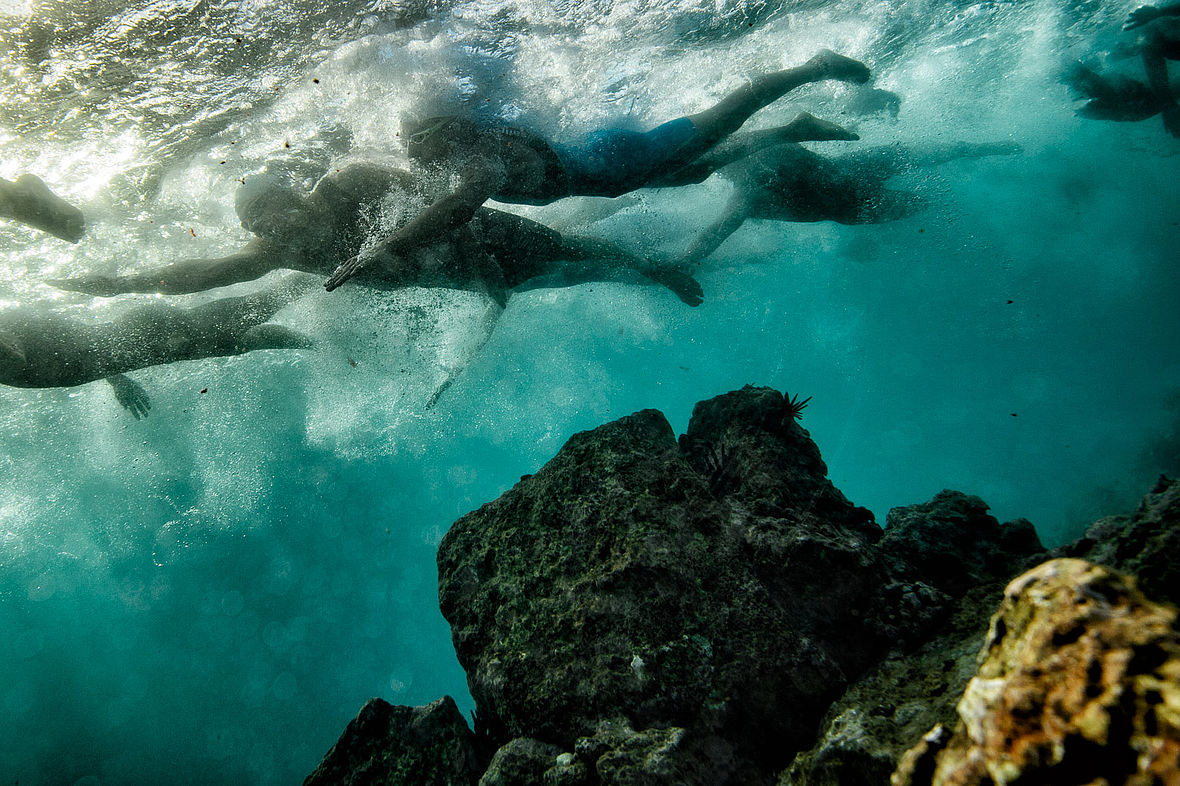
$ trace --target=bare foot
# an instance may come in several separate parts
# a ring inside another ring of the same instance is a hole
[[[826,49],[824,49],[808,61],[808,65],[812,66],[821,70],[827,78],[861,84],[868,82],[871,77],[870,69],[861,62]]]
[[[794,118],[789,125],[793,132],[800,140],[813,141],[822,141],[837,140],[850,141],[859,140],[859,136],[855,133],[829,121],[822,120],[807,112],[802,112]]]

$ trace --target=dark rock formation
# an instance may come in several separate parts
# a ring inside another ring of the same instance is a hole
[[[1081,560],[1059,559],[1044,563],[1013,581],[992,621],[978,672],[969,682],[958,707],[959,720],[952,734],[943,726],[936,727],[904,757],[893,782],[897,786],[961,786],[1001,783],[1063,783],[1150,784],[1180,783],[1180,631],[1175,607],[1149,602],[1127,576]]]
[[[1135,576],[1140,586],[1149,597],[1180,605],[1180,526],[1180,483],[1161,477],[1155,488],[1145,497],[1131,515],[1106,517],[1092,524],[1079,541],[1054,551],[1054,556],[1074,557],[1098,563]]]
[[[318,767],[304,782],[305,786],[471,786],[478,781],[480,772],[470,731],[452,699],[445,697],[423,707],[393,706],[379,699],[372,699],[365,705]]]
[[[829,482],[819,451],[795,420],[790,402],[774,390],[748,388],[699,404],[679,444],[661,413],[647,410],[572,438],[551,462],[495,501],[456,522],[439,549],[440,600],[480,713],[496,741],[530,738],[585,753],[579,758],[602,783],[629,782],[610,765],[619,750],[654,747],[662,752],[644,757],[648,783],[766,783],[814,738],[817,723],[850,681],[898,645],[916,641],[948,609],[949,595],[924,583],[921,568],[906,561],[905,533],[893,538],[893,550],[877,547],[881,532],[868,512],[849,503]],[[976,501],[964,514],[972,524],[991,521],[948,553],[983,575],[1004,561],[1003,531]],[[934,512],[914,511],[904,522],[934,542],[938,527],[959,527],[958,496],[946,495]],[[608,735],[601,752],[583,741],[601,738],[603,721],[615,722],[631,736]],[[955,566],[955,577],[972,572]]]
[[[946,490],[927,503],[891,510],[884,531],[829,483],[819,451],[795,419],[799,409],[774,390],[749,387],[696,405],[687,433],[677,441],[663,415],[651,409],[574,436],[544,468],[455,524],[438,549],[440,603],[477,706],[474,741],[451,729],[432,742],[408,714],[395,724],[359,717],[322,765],[335,767],[315,783],[472,783],[482,773],[481,786],[576,786],[686,784],[886,784],[902,753],[933,728],[954,728],[956,703],[975,672],[977,654],[1008,580],[1047,557],[1028,521],[999,524],[978,498]],[[1180,490],[1164,482],[1132,516],[1103,520],[1058,556],[1082,556],[1143,573],[1150,594],[1175,593]],[[427,765],[390,764],[417,747],[426,760],[466,762],[438,780],[374,779],[367,772],[427,772]],[[464,746],[436,748],[436,744],[463,738]],[[355,782],[344,777],[348,771],[367,773]]]
[[[1018,573],[1029,557],[1043,554],[1043,549],[1030,522],[1023,520],[1002,525],[987,513],[988,507],[980,498],[945,489],[927,503],[892,509],[887,515],[885,532],[880,545],[882,550],[906,562],[915,569],[922,580],[956,598],[977,585],[1006,579]]]

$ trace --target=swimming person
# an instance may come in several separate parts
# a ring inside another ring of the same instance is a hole
[[[694,240],[680,261],[681,265],[700,263],[749,218],[793,222],[833,221],[844,224],[880,223],[907,217],[923,207],[924,201],[917,194],[886,188],[886,181],[896,174],[916,167],[934,165],[956,159],[1011,154],[1021,151],[1018,146],[1009,143],[991,144],[956,143],[912,152],[898,145],[869,148],[839,157],[824,157],[795,144],[778,145],[752,154],[720,170],[719,174],[734,183],[734,190],[720,217]]]
[[[1180,1],[1163,5],[1144,5],[1132,11],[1123,25],[1124,31],[1143,27],[1144,36],[1140,49],[1149,84],[1162,106],[1161,112],[1165,128],[1173,137],[1180,137],[1180,108],[1168,78],[1168,60],[1180,60]]]
[[[1160,113],[1166,108],[1166,104],[1148,84],[1121,74],[1101,74],[1086,64],[1079,62],[1070,66],[1060,80],[1087,101],[1077,111],[1077,115],[1090,119],[1125,122],[1141,121]]]
[[[14,182],[0,178],[0,217],[10,218],[73,243],[78,243],[85,231],[85,222],[83,214],[79,209],[52,193],[42,180],[31,174],[19,175]]]
[[[28,388],[72,387],[105,378],[113,385],[118,401],[139,419],[150,407],[143,389],[122,374],[143,367],[212,357],[236,355],[263,349],[295,349],[312,347],[312,339],[286,327],[266,323],[276,312],[316,286],[312,280],[282,282],[256,294],[217,300],[187,309],[159,303],[139,306],[111,321],[92,323],[22,307],[0,312],[0,384]]]
[[[432,241],[443,233],[466,223],[486,200],[535,205],[547,204],[567,196],[616,196],[647,185],[693,163],[726,137],[739,129],[751,115],[802,84],[831,79],[861,84],[870,80],[869,68],[857,61],[825,49],[803,65],[755,77],[707,110],[667,122],[645,133],[616,129],[597,130],[576,146],[556,145],[521,129],[505,127],[482,128],[469,119],[448,115],[405,125],[408,155],[419,162],[443,164],[459,173],[458,186],[383,239],[381,247],[397,255]],[[325,283],[326,290],[333,290],[372,262],[375,255],[363,252],[344,262]]]
[[[327,174],[307,196],[273,175],[249,176],[237,193],[235,206],[244,228],[258,236],[236,253],[217,259],[186,259],[162,267],[116,276],[90,274],[49,282],[61,288],[104,296],[132,292],[185,294],[252,280],[279,268],[327,275],[343,260],[355,256],[386,214],[392,223],[428,203],[429,196],[419,179],[402,170],[369,163],[357,163]],[[398,259],[382,248],[374,252],[382,261],[367,268],[357,282],[383,290],[411,286],[435,286],[486,292],[503,307],[509,291],[538,276],[555,276],[564,284],[611,279],[631,271],[672,290],[685,302],[695,306],[701,302],[701,287],[690,275],[643,260],[604,240],[563,234],[523,217],[480,207],[468,224],[441,232],[429,242],[401,253]]]

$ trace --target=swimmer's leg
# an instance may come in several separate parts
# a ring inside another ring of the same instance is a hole
[[[695,160],[667,175],[648,183],[648,187],[665,187],[689,185],[702,182],[719,169],[756,152],[780,144],[810,141],[852,141],[860,139],[858,135],[834,123],[820,119],[804,111],[788,124],[773,128],[750,131],[739,131],[724,139]]]
[[[750,116],[795,88],[807,83],[832,79],[861,84],[870,80],[870,71],[863,63],[825,49],[801,66],[755,77],[745,85],[731,93],[710,109],[688,116],[704,144],[711,146],[739,128]]]
[[[311,346],[311,340],[295,332],[277,325],[264,325],[274,314],[300,297],[316,288],[315,280],[301,276],[293,277],[260,292],[245,296],[219,299],[188,310],[184,320],[187,325],[187,333],[177,351],[182,356],[173,359],[186,359],[239,354],[257,349],[300,348]]]
[[[6,216],[72,243],[78,243],[85,231],[85,218],[79,209],[52,193],[42,180],[31,174],[21,174],[14,183],[0,178],[0,216]]]
[[[662,265],[631,253],[611,242],[597,238],[574,235],[562,235],[562,258],[578,263],[574,265],[555,265],[553,271],[561,276],[566,285],[595,281],[610,280],[620,271],[634,271],[653,283],[666,287],[686,304],[694,307],[703,303],[703,289],[693,276],[676,266]]]
[[[1161,113],[1166,130],[1174,137],[1180,137],[1180,109],[1168,78],[1168,59],[1176,59],[1180,49],[1180,18],[1159,19],[1147,26],[1142,51],[1142,57],[1149,83],[1161,105]]]

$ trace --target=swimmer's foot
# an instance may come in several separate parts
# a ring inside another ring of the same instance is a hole
[[[793,119],[787,126],[793,137],[801,141],[830,141],[834,140],[847,141],[860,140],[857,134],[829,121],[822,120],[807,112],[802,112]]]
[[[85,220],[81,210],[52,193],[42,180],[31,174],[23,174],[17,178],[11,190],[11,214],[14,219],[73,243],[78,243],[85,231]]]
[[[698,306],[703,302],[703,288],[690,274],[671,268],[654,268],[643,271],[644,276],[656,283],[666,287],[674,293],[686,304],[693,307]]]
[[[871,77],[870,69],[859,61],[836,53],[827,49],[823,49],[808,61],[807,65],[819,70],[824,74],[824,78],[850,82],[860,84],[867,83]]]

